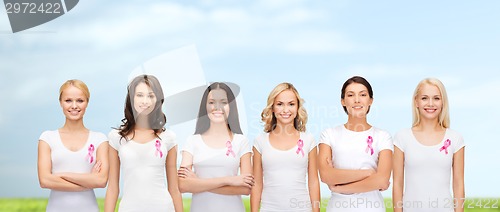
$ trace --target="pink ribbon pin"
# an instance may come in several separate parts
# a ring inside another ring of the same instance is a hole
[[[445,154],[448,154],[448,152],[447,148],[451,145],[451,142],[448,138],[444,143],[444,145],[440,148],[440,152],[443,150],[445,150]]]
[[[367,153],[368,153],[369,149],[371,153],[369,154],[373,155],[374,153],[374,151],[372,146],[373,142],[373,138],[370,136],[368,136],[367,143],[367,147],[365,151]]]
[[[226,144],[227,149],[228,147],[226,154],[226,156],[229,156],[230,152],[234,158],[235,156],[235,154],[233,150],[232,149],[232,145],[230,141],[227,141]]]
[[[297,143],[298,149],[297,147],[296,154],[299,154],[300,151],[302,153],[302,157],[304,157],[304,153],[303,148],[304,144],[302,139],[299,139]]]
[[[158,156],[158,154],[161,159],[163,155],[163,154],[161,150],[161,144],[159,140],[156,140],[155,147],[156,147],[155,156]]]
[[[91,163],[95,160],[94,159],[93,154],[95,149],[93,144],[90,144],[88,148],[88,153],[86,157],[86,160],[90,161],[88,162]]]

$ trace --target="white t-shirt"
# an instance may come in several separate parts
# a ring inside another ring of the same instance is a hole
[[[453,211],[453,201],[450,188],[450,183],[452,172],[453,155],[458,151],[465,146],[462,136],[457,132],[447,128],[443,139],[439,144],[431,146],[426,146],[420,143],[415,137],[411,129],[404,129],[396,134],[394,140],[394,145],[404,152],[404,179],[405,185],[402,205],[405,211]]]
[[[308,189],[307,180],[309,152],[313,150],[316,146],[313,135],[300,132],[300,139],[303,143],[303,147],[299,148],[299,141],[295,147],[288,150],[280,150],[273,147],[269,141],[269,133],[265,133],[258,136],[254,142],[254,146],[258,152],[262,155],[263,183],[263,189],[261,199],[261,206],[260,211],[311,211],[311,203]]]
[[[193,156],[193,166],[195,174],[200,178],[213,178],[230,176],[234,176],[238,175],[240,164],[240,158],[247,153],[252,153],[246,137],[240,134],[234,134],[231,144],[232,154],[229,150],[229,147],[221,148],[212,148],[205,144],[200,134],[196,134],[188,137],[187,141],[182,151],[189,153]],[[192,194],[191,211],[215,212],[224,211],[245,211],[245,209],[240,195],[223,195],[210,192],[201,192],[201,193]]]
[[[89,131],[89,137],[83,148],[77,151],[72,151],[66,148],[63,144],[58,130],[46,131],[42,133],[39,139],[46,142],[49,146],[51,150],[52,174],[65,172],[78,173],[90,173],[96,161],[96,156],[97,150],[101,144],[107,140],[106,136],[101,133]],[[95,195],[93,189],[83,191],[63,191],[51,190],[50,195],[46,209],[47,212],[54,211],[99,211]]]
[[[132,211],[146,211],[150,212],[157,211],[174,211],[173,201],[168,190],[166,175],[165,164],[168,152],[172,148],[176,146],[175,139],[175,134],[169,130],[162,132],[159,137],[145,143],[139,143],[133,140],[128,141],[120,136],[117,130],[112,130],[108,136],[110,146],[118,151],[120,161],[123,184],[122,198],[119,207],[119,212]]]
[[[354,170],[365,169],[372,169],[376,170],[378,166],[378,162],[379,152],[386,149],[392,151],[393,145],[390,134],[383,130],[373,127],[365,131],[357,132],[346,129],[344,125],[340,125],[333,128],[330,128],[323,131],[320,138],[320,143],[324,143],[332,148],[332,160],[334,168]],[[380,191],[374,190],[369,192],[350,194],[344,194],[333,192],[327,207],[327,211],[385,211],[384,201]]]

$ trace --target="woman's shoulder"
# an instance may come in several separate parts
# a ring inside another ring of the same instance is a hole
[[[58,132],[57,128],[56,130],[47,130],[42,132],[39,138],[39,140],[42,140],[46,142],[50,142],[50,140],[53,140],[56,135],[57,137]]]
[[[446,132],[450,138],[451,137],[461,139],[463,140],[463,138],[462,134],[457,131],[453,130],[454,129],[447,128],[446,130],[448,131]]]
[[[372,126],[374,136],[381,136],[385,137],[389,136],[390,138],[391,134],[386,130],[378,127]]]
[[[310,133],[306,132],[300,132],[300,135],[301,139],[305,140],[312,141],[314,140],[314,136]]]
[[[96,131],[90,130],[89,129],[89,133],[95,138],[107,140],[107,136],[104,133]]]
[[[163,140],[168,140],[175,141],[176,139],[176,135],[172,130],[166,129],[164,131],[160,133],[159,137]]]

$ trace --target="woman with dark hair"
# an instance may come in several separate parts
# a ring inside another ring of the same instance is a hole
[[[362,77],[354,76],[345,82],[341,90],[341,103],[348,116],[347,123],[342,125],[324,130],[320,136],[319,153],[319,170],[321,181],[327,184],[332,192],[331,198],[328,204],[327,211],[374,211],[381,212],[385,211],[384,201],[380,191],[388,189],[392,166],[392,139],[388,132],[372,126],[367,121],[367,115],[373,102],[373,90],[368,81]]]
[[[59,95],[59,102],[65,117],[65,122],[63,126],[56,130],[43,132],[39,139],[38,148],[38,175],[41,188],[51,189],[46,211],[99,211],[93,188],[105,188],[108,177],[108,146],[106,136],[102,133],[91,131],[85,127],[83,121],[84,115],[90,99],[90,93],[86,85],[82,81],[74,79],[66,81],[60,88]]]
[[[110,168],[108,186],[105,201],[105,211],[110,212],[115,210],[119,192],[120,167],[122,167],[123,181],[123,193],[118,211],[183,211],[182,200],[178,187],[177,168],[176,170],[177,152],[175,140],[175,134],[171,131],[164,128],[166,121],[165,115],[162,111],[162,105],[164,101],[164,95],[160,84],[156,77],[149,75],[140,75],[132,80],[128,87],[128,91],[125,106],[123,124],[117,129],[112,130],[108,136],[110,142],[109,155]]]
[[[247,138],[243,136],[239,124],[238,113],[234,95],[230,88],[224,83],[217,82],[210,85],[205,91],[202,98],[195,133],[189,137],[182,151],[182,158],[181,167],[178,172],[179,180],[179,187],[182,192],[193,193],[191,207],[191,211],[245,211],[241,196],[250,194],[251,188],[254,184],[251,163],[251,150]]]

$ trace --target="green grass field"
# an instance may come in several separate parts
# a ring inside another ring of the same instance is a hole
[[[0,212],[41,212],[45,211],[45,209],[47,202],[47,198],[35,198],[23,199],[19,198],[13,199],[5,198],[7,199],[0,199]],[[481,199],[475,198],[467,199],[465,203],[465,212],[483,212],[500,211],[500,207],[499,205],[500,199],[487,199],[485,198]],[[192,199],[185,198],[183,202],[184,204],[184,211],[189,211],[189,207]],[[104,200],[101,198],[98,199],[99,208],[103,211]],[[249,210],[249,200],[244,198],[244,204],[248,212]],[[385,205],[390,205],[391,199],[384,199],[388,204]],[[326,203],[329,199],[323,199],[324,203],[322,205],[326,207]],[[392,209],[387,209],[386,212],[392,212]],[[323,206],[320,211],[324,211],[326,210]]]

